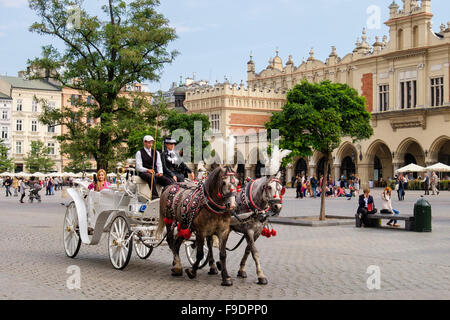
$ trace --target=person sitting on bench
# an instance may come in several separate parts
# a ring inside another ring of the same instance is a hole
[[[386,187],[381,196],[382,200],[382,205],[383,209],[381,211],[382,214],[399,214],[399,211],[393,209],[392,206],[392,200],[391,202],[392,196],[392,190],[390,187]],[[387,225],[392,226],[392,222],[394,227],[399,227],[398,223],[397,225],[397,220],[391,219],[387,224]]]
[[[361,226],[363,227],[368,224],[367,221],[368,223],[367,215],[370,214],[374,214],[378,211],[376,210],[373,198],[370,194],[370,188],[366,188],[363,190],[364,194],[359,197],[359,205],[357,213],[360,215],[360,218],[362,222]]]
[[[156,189],[156,183],[164,187],[171,184],[171,180],[163,175],[163,168],[160,155],[158,151],[152,149],[154,138],[151,136],[145,136],[143,140],[144,147],[136,153],[136,169],[139,173],[139,177],[147,182],[149,186],[152,191],[152,200],[159,198],[158,193]],[[154,153],[156,158],[155,160],[153,159]],[[156,168],[156,172],[151,168]],[[153,181],[153,187],[152,184],[152,179]]]

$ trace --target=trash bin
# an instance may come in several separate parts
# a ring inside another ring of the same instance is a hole
[[[414,211],[415,229],[416,232],[430,232],[432,231],[432,227],[431,223],[432,219],[431,206],[428,201],[423,198],[423,195],[416,203],[414,207]]]

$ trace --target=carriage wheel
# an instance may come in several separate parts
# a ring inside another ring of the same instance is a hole
[[[75,204],[72,201],[66,210],[65,219],[64,217],[63,239],[65,252],[68,257],[73,258],[78,254],[81,244],[81,239],[79,229],[77,212]]]
[[[114,219],[109,233],[108,244],[109,254],[110,260],[114,268],[119,270],[123,270],[128,264],[130,260],[132,251],[133,243],[133,239],[134,238],[130,237],[131,233],[129,225],[126,219],[121,216],[119,216]]]
[[[184,242],[187,258],[189,262],[192,266],[195,264],[197,251],[196,245],[195,241],[189,240]],[[201,269],[207,265],[208,261],[208,255],[209,251],[207,246],[205,244],[203,247],[204,253],[204,257],[201,261],[199,265],[199,269]]]
[[[138,239],[134,243],[135,252],[139,258],[144,260],[148,258],[151,254],[153,250],[153,247],[150,248],[144,245],[142,241]]]

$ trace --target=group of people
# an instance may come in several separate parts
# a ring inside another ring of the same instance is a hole
[[[427,173],[425,173],[424,178],[424,180],[422,181],[425,192],[425,195],[430,195],[429,191],[431,186],[432,194],[433,195],[439,195],[439,176],[434,172],[433,171],[430,178]]]
[[[12,178],[8,176],[3,181],[1,184],[6,190],[6,197],[20,197],[19,202],[24,203],[24,199],[26,195],[26,190],[30,188],[30,193],[34,193],[32,194],[35,195],[42,189],[42,182],[32,177],[28,179],[22,178],[17,179],[16,176]],[[11,188],[12,189],[14,193],[11,192]]]
[[[177,182],[183,182],[188,177],[194,181],[194,175],[191,169],[184,163],[180,154],[174,151],[176,141],[169,136],[164,140],[165,150],[161,153],[153,148],[154,140],[152,136],[148,135],[143,138],[143,148],[136,152],[136,170],[140,178],[146,181],[149,185],[152,192],[152,199],[157,199],[159,196],[156,187],[156,183],[164,187]],[[107,181],[107,175],[104,169],[100,169],[93,181],[89,186],[90,190],[99,191],[110,188],[111,183]]]
[[[358,175],[351,175],[348,179],[343,175],[339,181],[335,181],[329,176],[328,180],[326,181],[324,190],[322,190],[323,174],[318,181],[316,175],[308,178],[303,174],[302,174],[292,178],[292,187],[296,187],[296,198],[300,198],[313,197],[313,198],[320,197],[323,191],[326,197],[346,197],[349,201],[354,196],[359,196],[360,190],[360,180]]]

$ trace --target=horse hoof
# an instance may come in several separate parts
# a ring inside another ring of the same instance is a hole
[[[182,270],[178,270],[173,268],[171,270],[172,272],[172,276],[177,277],[183,276],[182,275]]]
[[[226,286],[229,287],[233,285],[232,281],[229,277],[228,279],[223,280],[221,284],[222,286]]]
[[[258,278],[258,284],[261,285],[267,285],[268,283],[268,282],[266,278]]]
[[[220,261],[217,261],[216,264],[218,270],[221,271],[222,271],[222,266]]]
[[[210,271],[207,273],[210,275],[217,275],[218,274],[218,270],[214,268],[210,268]]]
[[[187,274],[190,279],[194,279],[196,276],[195,272],[192,271],[194,270],[189,269],[185,269],[186,274]]]
[[[247,275],[245,271],[238,271],[238,272],[237,276],[241,278],[247,278]]]

